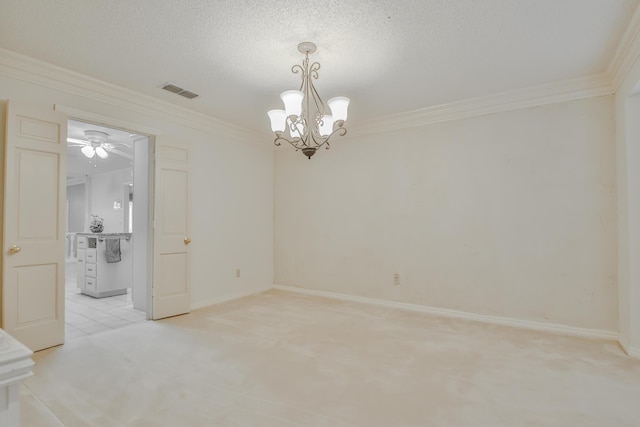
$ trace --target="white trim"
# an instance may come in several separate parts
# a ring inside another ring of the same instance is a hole
[[[614,91],[618,89],[635,63],[640,57],[640,5],[638,5],[635,10],[623,36],[609,65],[606,73],[611,76],[612,84]]]
[[[618,342],[623,351],[628,355],[630,355],[630,348],[625,338],[620,333],[618,340]]]
[[[0,48],[0,74],[13,78],[95,100],[118,108],[151,116],[192,128],[213,133],[224,131],[234,138],[244,142],[265,145],[272,140],[264,134],[229,123],[205,114],[99,80],[20,54]],[[447,121],[490,114],[499,112],[610,94],[614,93],[609,75],[605,74],[568,80],[469,99],[447,104],[430,107],[355,123],[349,130],[349,135],[360,136]],[[56,107],[72,116],[91,121],[103,120],[88,118],[89,114],[77,115],[78,110],[62,106]],[[128,124],[123,124],[122,128],[128,128]],[[148,134],[158,134],[149,130]]]
[[[631,357],[635,358],[640,359],[640,348],[638,348],[630,346],[626,340],[626,338],[621,335],[620,335],[618,339],[618,342],[621,347],[626,354]]]
[[[0,75],[54,89],[82,97],[92,99],[117,108],[155,117],[190,128],[213,133],[225,132],[231,137],[236,138],[243,142],[253,142],[262,138],[262,134],[187,108],[176,105],[163,100],[93,78],[2,48],[0,48]]]
[[[586,98],[613,94],[614,90],[610,83],[608,75],[603,74],[588,77],[566,80],[558,82],[498,93],[476,98],[472,98],[452,103],[434,106],[382,117],[357,123],[349,129],[349,135],[358,137],[390,131],[479,116],[501,112],[575,100]]]
[[[354,123],[349,129],[349,134],[357,137],[401,129],[531,107],[611,94],[615,92],[635,62],[640,56],[640,5],[635,11],[614,56],[605,73],[503,92],[381,117]],[[265,134],[241,127],[202,113],[102,81],[5,49],[0,48],[0,74],[10,77],[99,101],[123,109],[156,117],[192,128],[213,133],[224,131],[244,142],[250,142],[263,145],[272,140]],[[72,115],[71,109],[64,109]]]
[[[279,285],[274,285],[275,288],[280,290],[356,302],[377,305],[392,308],[414,311],[437,316],[468,320],[485,323],[501,325],[565,335],[581,337],[593,339],[602,339],[615,341],[619,339],[619,334],[615,332],[602,330],[581,328],[557,324],[532,321],[497,316],[472,313],[448,309],[376,299],[324,291],[312,290],[298,287]]]
[[[131,122],[114,118],[109,116],[102,115],[89,112],[79,109],[58,104],[54,104],[54,110],[63,112],[67,115],[68,119],[87,122],[107,127],[136,132],[145,135],[142,137],[151,137],[159,135],[161,132],[154,128],[141,125]]]
[[[273,289],[272,285],[259,288],[231,294],[229,294],[191,304],[191,310],[195,310],[215,305],[221,303],[229,301],[264,292]]]

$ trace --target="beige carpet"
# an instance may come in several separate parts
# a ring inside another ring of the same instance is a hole
[[[74,340],[63,346],[37,353],[35,375],[24,383],[23,426],[54,426],[55,417],[67,426],[496,426],[640,426],[640,362],[624,356],[617,344],[434,317],[417,313],[273,290],[163,321],[145,323]]]

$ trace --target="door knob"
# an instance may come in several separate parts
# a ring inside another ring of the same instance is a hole
[[[9,249],[9,253],[11,254],[15,254],[21,251],[21,248],[19,246],[15,245],[14,245]]]
[[[184,239],[184,243],[187,245],[191,243],[191,239],[189,237],[185,237]]]

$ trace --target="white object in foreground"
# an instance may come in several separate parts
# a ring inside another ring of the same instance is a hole
[[[20,424],[20,381],[32,375],[31,369],[34,363],[30,356],[34,353],[14,338],[7,334],[4,330],[0,329],[0,427],[18,427]]]

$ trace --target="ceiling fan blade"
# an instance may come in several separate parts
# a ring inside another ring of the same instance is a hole
[[[129,153],[122,151],[118,149],[112,148],[113,149],[109,150],[111,153],[116,154],[125,158],[130,159],[128,160],[133,160],[133,155]]]
[[[87,140],[72,138],[69,137],[68,139],[67,137],[67,141],[68,145],[69,143],[85,145],[90,145],[90,144]]]

